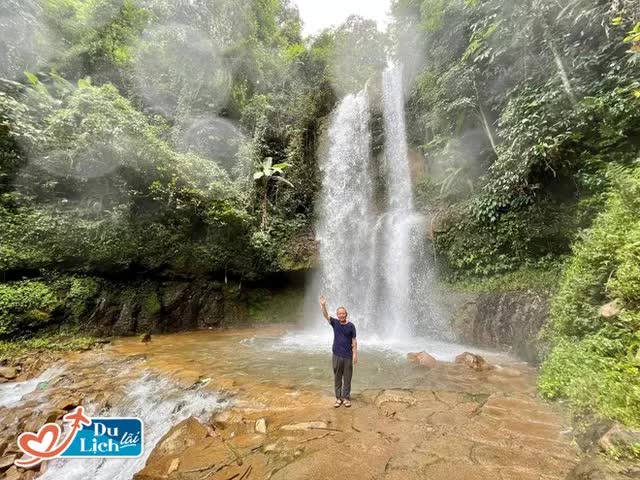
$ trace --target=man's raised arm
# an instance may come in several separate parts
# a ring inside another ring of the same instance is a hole
[[[327,310],[326,305],[326,300],[324,296],[322,295],[320,296],[320,300],[321,310],[323,315],[328,322],[330,322],[330,317]]]

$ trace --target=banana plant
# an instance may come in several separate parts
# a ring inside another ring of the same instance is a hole
[[[291,166],[289,163],[281,163],[273,164],[273,157],[266,157],[263,161],[258,164],[258,170],[253,174],[254,180],[260,183],[262,192],[261,193],[261,229],[265,228],[267,223],[268,209],[268,197],[269,185],[273,182],[283,183],[291,187],[294,185],[283,177],[284,170]]]

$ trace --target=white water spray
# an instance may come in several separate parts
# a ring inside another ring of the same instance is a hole
[[[376,204],[374,194],[375,172],[371,161],[368,101],[365,92],[345,97],[335,111],[329,131],[330,147],[322,168],[322,192],[320,200],[320,220],[317,231],[320,244],[320,279],[313,283],[310,299],[317,299],[317,293],[324,292],[332,308],[345,305],[350,313],[350,319],[371,339],[377,337],[391,344],[418,334],[446,337],[445,321],[434,306],[432,291],[434,287],[432,261],[426,239],[425,218],[413,209],[412,188],[405,129],[402,67],[391,64],[383,73],[383,86],[385,141],[385,161],[381,172],[384,183],[385,200]],[[317,313],[311,315],[317,328],[321,328]]]
[[[344,305],[354,312],[352,318],[362,325],[369,325],[370,319],[365,316],[365,309],[372,289],[373,275],[371,257],[373,253],[372,225],[374,220],[373,195],[373,181],[370,172],[370,156],[369,107],[367,94],[363,91],[355,95],[349,95],[344,98],[334,113],[329,131],[330,144],[328,155],[322,164],[323,190],[319,207],[321,219],[318,226],[317,235],[320,245],[321,269],[321,289],[335,306]]]
[[[128,385],[123,401],[108,412],[90,412],[92,416],[109,416],[140,417],[144,425],[144,443],[142,456],[135,458],[113,459],[57,459],[50,462],[44,475],[39,478],[43,480],[82,480],[86,479],[103,480],[129,480],[143,468],[154,447],[172,426],[191,416],[204,417],[226,406],[214,394],[196,391],[186,391],[168,380],[151,374],[133,381]]]

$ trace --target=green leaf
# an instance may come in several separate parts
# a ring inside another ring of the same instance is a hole
[[[78,88],[81,89],[91,87],[91,81],[90,77],[86,77],[78,80]]]
[[[291,164],[287,163],[280,163],[273,165],[273,169],[280,170],[282,170],[291,166]]]
[[[27,71],[23,72],[31,84],[35,87],[37,87],[40,83],[40,82],[37,76],[31,72]]]

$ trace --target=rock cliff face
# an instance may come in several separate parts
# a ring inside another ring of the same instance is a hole
[[[92,303],[91,314],[81,327],[88,333],[102,336],[119,335],[133,335],[141,333],[160,333],[241,324],[247,320],[246,306],[240,300],[240,292],[219,283],[200,280],[195,282],[183,281],[149,282],[132,283],[122,286],[115,284],[104,284]]]
[[[505,292],[499,293],[466,294],[461,296],[457,306],[453,311],[451,322],[454,334],[459,342],[470,345],[508,351],[529,362],[535,364],[539,362],[539,351],[540,345],[537,337],[548,316],[549,306],[549,299],[547,295],[530,292]]]

